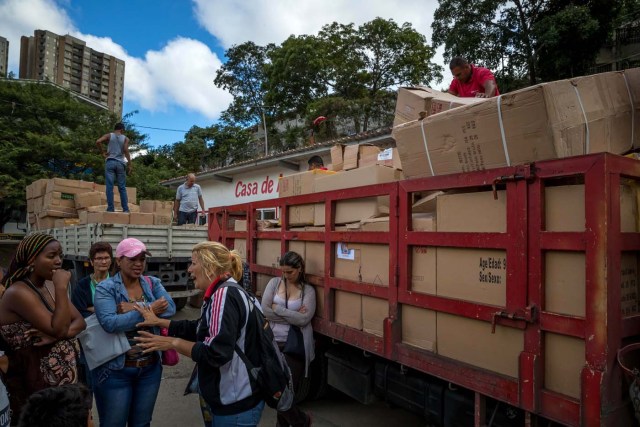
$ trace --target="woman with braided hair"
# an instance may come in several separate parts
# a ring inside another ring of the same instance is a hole
[[[85,328],[85,321],[75,307],[69,302],[68,287],[71,275],[68,271],[62,270],[62,251],[60,243],[48,234],[34,233],[24,238],[20,243],[2,284],[7,288],[0,302],[0,334],[8,345],[9,367],[6,377],[12,412],[12,419],[17,421],[22,407],[31,394],[44,388],[77,382],[77,356],[79,352],[79,346],[75,336]]]

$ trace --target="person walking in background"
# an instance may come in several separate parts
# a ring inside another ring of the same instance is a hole
[[[129,139],[123,133],[126,127],[121,123],[117,123],[114,128],[114,132],[106,134],[95,141],[105,158],[105,173],[107,204],[107,212],[114,212],[114,186],[117,182],[123,212],[129,212],[128,201],[126,190],[126,173],[132,173],[132,164],[129,149]],[[108,143],[106,149],[102,145]]]
[[[124,332],[132,348],[91,371],[93,388],[101,427],[142,427],[150,425],[162,375],[161,358],[159,352],[144,353],[134,340],[142,330],[155,334],[161,334],[159,328],[141,327],[136,325],[145,319],[134,309],[139,305],[145,306],[161,317],[168,318],[174,315],[176,311],[175,305],[158,278],[143,276],[147,256],[151,256],[142,242],[134,238],[128,238],[121,241],[116,248],[116,262],[121,270],[115,275],[99,283],[96,288],[94,301],[95,313],[102,328],[109,333],[117,333]]]
[[[486,68],[474,66],[465,59],[461,57],[455,57],[449,62],[450,69],[454,78],[451,83],[448,92],[453,95],[460,97],[469,97],[488,98],[500,95],[495,78],[492,72]]]
[[[18,427],[94,427],[91,411],[92,407],[92,396],[88,389],[78,383],[45,389],[35,393],[28,399],[19,421]]]
[[[21,411],[28,397],[35,392],[50,387],[74,383],[78,381],[77,358],[80,349],[75,336],[87,327],[84,319],[70,301],[67,293],[71,273],[62,269],[62,249],[60,243],[48,234],[34,233],[24,238],[19,244],[4,281],[6,292],[0,300],[0,334],[8,345],[9,367],[6,377],[13,419],[17,422]]]
[[[219,242],[207,242],[198,243],[192,250],[192,262],[188,270],[197,288],[205,291],[200,319],[194,320],[171,320],[159,319],[152,311],[144,307],[137,308],[145,317],[144,326],[165,327],[169,328],[169,337],[163,337],[144,333],[138,338],[146,353],[174,348],[183,355],[191,357],[197,364],[186,391],[200,393],[200,401],[205,427],[258,426],[265,403],[259,391],[253,388],[248,369],[236,350],[238,346],[252,363],[258,364],[260,358],[259,353],[258,332],[256,328],[255,310],[260,308],[253,304],[245,291],[237,286],[222,286],[226,283],[236,284],[242,278],[242,262],[237,251],[231,251]]]
[[[284,254],[280,260],[282,278],[274,278],[269,281],[263,294],[261,303],[265,317],[269,320],[275,339],[284,355],[291,371],[295,391],[299,389],[302,380],[308,376],[309,370],[309,365],[315,356],[314,349],[313,332],[311,321],[315,313],[316,305],[315,289],[310,285],[306,283],[304,259],[297,253],[290,250]],[[277,427],[308,427],[311,423],[310,417],[294,405],[290,410],[277,413]],[[289,339],[289,334],[298,332],[301,339],[297,340],[298,348],[290,348],[292,343]]]
[[[197,184],[195,184],[196,179],[195,174],[191,173],[187,175],[187,181],[179,186],[176,193],[176,197],[174,203],[174,216],[177,220],[177,225],[190,224],[195,224],[197,219],[198,202],[203,212],[204,210],[204,200],[203,200],[201,187]]]
[[[94,303],[95,291],[98,284],[110,277],[110,269],[112,265],[112,261],[113,251],[111,245],[107,242],[96,242],[90,247],[89,254],[89,259],[90,263],[93,268],[93,273],[79,280],[77,284],[73,289],[71,301],[85,319],[94,313]],[[81,352],[80,361],[81,374],[80,379],[88,388],[91,393],[92,391],[91,374],[89,369],[83,352]]]

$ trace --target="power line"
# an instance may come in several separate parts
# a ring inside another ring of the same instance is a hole
[[[159,128],[146,126],[135,124],[134,123],[134,127],[139,128],[149,129],[174,132],[188,133],[190,131],[174,129]]]

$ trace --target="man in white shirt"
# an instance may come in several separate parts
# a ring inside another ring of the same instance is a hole
[[[187,177],[186,182],[178,187],[174,204],[174,218],[177,218],[177,225],[190,224],[195,224],[198,216],[198,202],[202,211],[204,211],[204,201],[202,195],[201,187],[197,184],[195,184],[196,178],[194,174],[190,173]]]

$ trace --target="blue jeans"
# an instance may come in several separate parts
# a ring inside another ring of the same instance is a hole
[[[191,224],[195,224],[196,223],[197,215],[197,210],[192,212],[187,212],[179,211],[178,214],[178,221],[177,225]]]
[[[120,370],[114,370],[100,367],[92,370],[93,389],[99,416],[99,426],[104,427],[149,427],[161,381],[162,367],[159,359],[156,363],[142,368],[126,367]]]
[[[266,402],[262,401],[254,407],[244,412],[232,415],[217,415],[213,414],[213,422],[209,425],[205,424],[205,427],[256,427],[260,421],[261,416]]]
[[[114,211],[114,184],[117,182],[122,207],[124,212],[129,212],[128,203],[128,199],[126,191],[126,166],[121,162],[114,159],[107,159],[105,165],[106,194],[107,196],[107,211],[112,212]]]

